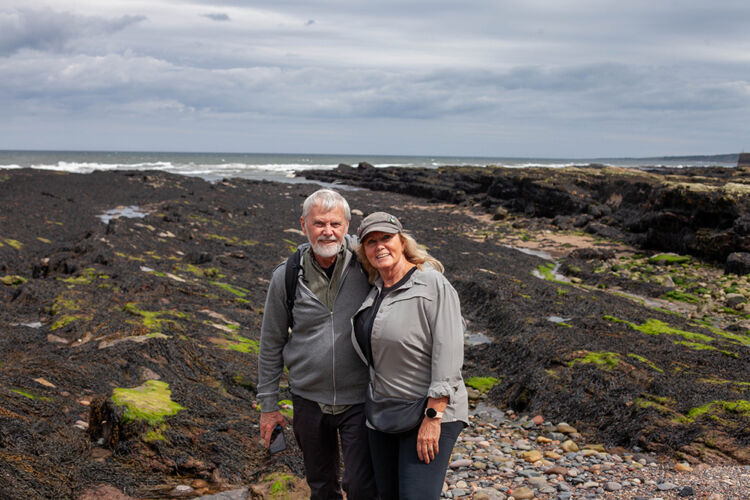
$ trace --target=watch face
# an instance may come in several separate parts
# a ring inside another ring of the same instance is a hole
[[[428,408],[426,411],[426,416],[429,418],[435,418],[437,414],[437,412],[436,410],[432,408]]]

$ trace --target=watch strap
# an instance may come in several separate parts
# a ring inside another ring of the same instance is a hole
[[[444,412],[439,412],[436,410],[432,408],[426,408],[425,412],[425,416],[428,418],[435,419],[441,419],[443,416]]]

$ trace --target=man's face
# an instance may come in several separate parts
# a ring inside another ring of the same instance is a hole
[[[329,211],[323,211],[319,203],[310,209],[306,218],[300,218],[302,229],[305,234],[308,238],[314,253],[318,256],[324,258],[330,258],[336,255],[340,251],[344,236],[347,233],[349,224],[345,217],[343,209],[339,206]]]

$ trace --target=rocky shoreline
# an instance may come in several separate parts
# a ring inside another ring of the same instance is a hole
[[[95,498],[98,490],[136,498],[197,497],[216,494],[270,497],[272,486],[289,497],[299,484],[301,462],[295,448],[270,458],[257,442],[255,393],[257,340],[268,278],[273,268],[304,238],[298,231],[299,205],[316,186],[228,179],[215,183],[156,172],[115,172],[78,175],[22,169],[0,173],[0,417],[0,495],[10,498]],[[451,201],[420,198],[418,175],[408,194],[370,190],[346,191],[358,224],[361,214],[384,208],[396,214],[443,263],[460,296],[469,327],[464,376],[479,381],[477,398],[504,413],[478,415],[456,452],[455,461],[472,460],[472,465],[455,465],[445,495],[499,498],[526,486],[539,497],[671,498],[691,486],[696,497],[741,498],[750,461],[750,373],[746,276],[731,272],[719,257],[703,260],[689,254],[666,255],[623,238],[606,237],[590,228],[605,215],[568,229],[563,219],[510,210],[468,197]],[[568,422],[578,430],[579,452],[558,451],[563,442],[549,424],[528,424],[539,413],[552,422]],[[530,447],[562,455],[551,464],[521,458]],[[732,231],[746,215],[744,194],[736,199]],[[159,400],[158,415],[128,413],[150,405]],[[543,473],[550,466],[577,470],[578,475]],[[545,486],[534,488],[532,469],[547,477]],[[717,475],[729,470],[736,481],[728,485]],[[680,488],[659,490],[660,477]],[[595,185],[579,168],[580,185]],[[592,179],[607,179],[600,168],[592,168]],[[594,453],[584,451],[586,442],[603,447]],[[620,483],[622,490],[607,490],[607,482]],[[678,462],[693,471],[672,471]],[[454,184],[453,192],[468,192],[464,185]]]
[[[564,422],[556,424],[545,422],[542,416],[520,416],[480,404],[473,412],[471,427],[465,430],[455,448],[443,492],[444,498],[471,498],[477,500],[494,500],[546,498],[565,500],[572,498],[618,498],[651,499],[701,498],[714,500],[741,499],[750,491],[750,466],[712,466],[661,459],[640,450],[608,449],[600,444],[585,443],[575,428]]]

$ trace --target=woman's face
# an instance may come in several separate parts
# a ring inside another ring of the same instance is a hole
[[[382,272],[399,264],[404,260],[404,245],[399,234],[393,234],[376,231],[368,234],[365,238],[364,243],[365,254],[370,264],[382,274]]]

